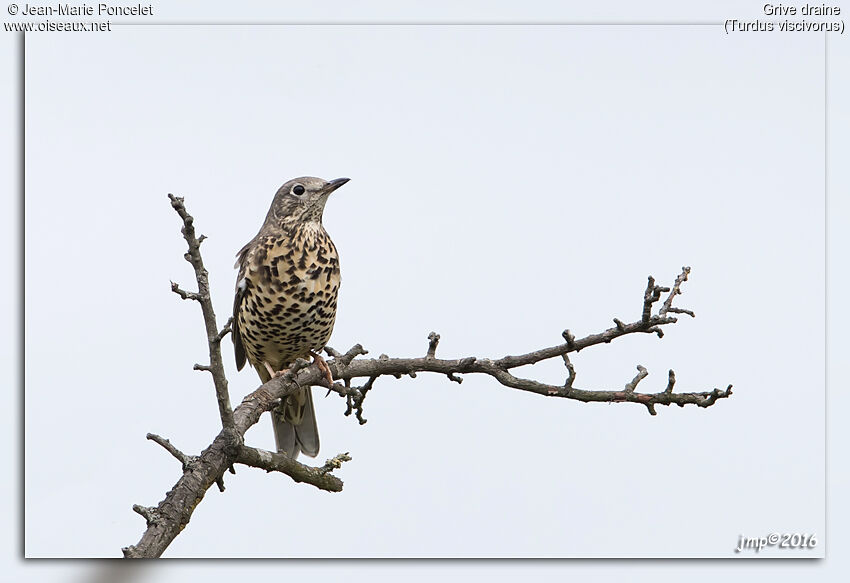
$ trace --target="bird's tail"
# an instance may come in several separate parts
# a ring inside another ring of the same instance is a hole
[[[277,450],[296,460],[299,453],[303,453],[307,456],[314,457],[318,454],[320,445],[311,388],[306,387],[288,396],[282,404],[275,409],[271,411]]]

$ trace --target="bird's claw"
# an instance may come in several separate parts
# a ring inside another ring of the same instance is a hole
[[[324,377],[327,381],[329,386],[333,386],[333,378],[332,373],[327,363],[322,356],[315,352],[311,351],[310,354],[312,358],[314,363],[317,365],[324,375]]]

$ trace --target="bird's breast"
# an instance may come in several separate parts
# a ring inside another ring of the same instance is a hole
[[[277,367],[286,366],[297,358],[306,356],[310,350],[319,350],[329,339],[334,325],[340,278],[339,259],[332,241],[323,233],[309,233],[313,236],[289,237],[270,237],[260,243],[249,257],[245,274],[245,296],[239,311],[240,328],[245,329],[244,340],[247,355],[252,364],[260,364],[264,360]]]

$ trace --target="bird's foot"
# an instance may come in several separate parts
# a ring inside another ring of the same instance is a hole
[[[274,371],[270,364],[264,360],[263,364],[272,379],[281,377],[289,371],[288,367],[279,371]]]
[[[310,354],[314,362],[324,374],[325,378],[328,382],[328,386],[333,386],[333,378],[332,373],[327,363],[322,356],[315,352],[311,350]]]

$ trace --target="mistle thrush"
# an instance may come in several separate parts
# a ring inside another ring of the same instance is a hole
[[[303,177],[288,181],[277,191],[263,224],[257,235],[238,252],[236,266],[238,270],[232,329],[237,367],[240,371],[247,361],[254,367],[263,383],[290,366],[296,359],[311,356],[330,378],[328,367],[317,353],[328,342],[335,322],[340,276],[339,260],[336,248],[322,225],[323,210],[330,194],[350,179],[344,178],[327,181],[313,177]],[[313,458],[320,450],[311,389],[306,386],[285,399],[272,413],[277,450],[295,459],[300,452]]]

